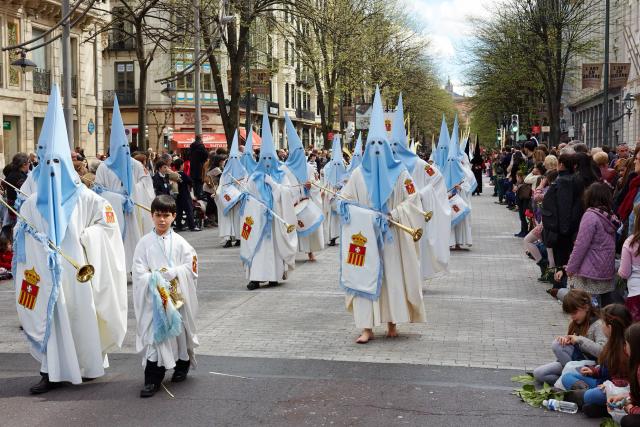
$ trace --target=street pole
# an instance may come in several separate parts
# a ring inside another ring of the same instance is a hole
[[[200,81],[200,35],[199,0],[193,0],[194,14],[194,77],[195,95],[194,93],[195,101],[195,140],[202,139],[201,107],[201,99],[200,92],[201,94]]]
[[[245,119],[246,137],[248,140],[251,130],[251,95],[250,62],[250,30],[248,35],[247,33],[247,44],[245,54],[245,65],[247,74],[246,79],[246,96]],[[251,7],[250,1],[248,5],[249,11]]]
[[[605,28],[604,35],[605,39],[604,48],[604,74],[603,107],[603,121],[602,125],[603,133],[603,146],[608,145],[609,115],[608,105],[609,89],[609,33],[610,11],[610,0],[605,0]]]
[[[63,109],[68,138],[71,149],[75,148],[74,147],[73,112],[71,86],[72,78],[71,74],[72,70],[71,57],[70,32],[70,17],[64,22],[61,42],[62,46],[63,77],[62,80],[63,102]],[[62,0],[62,17],[66,16],[69,12],[70,5],[68,0]]]

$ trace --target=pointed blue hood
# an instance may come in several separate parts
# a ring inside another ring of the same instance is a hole
[[[259,157],[255,172],[256,170],[271,176],[276,182],[281,183],[284,174],[280,167],[280,162],[275,149],[270,125],[268,117],[268,112],[266,104],[263,114],[262,131],[261,137],[262,141]]]
[[[358,135],[357,139],[350,163],[347,172],[350,173],[356,168],[361,165],[363,153],[362,148],[363,143],[362,140],[362,136],[361,131]]]
[[[341,187],[342,185],[347,171],[343,157],[340,136],[339,134],[335,134],[332,143],[332,148],[331,159],[328,165],[326,165],[324,174],[325,176],[325,181],[334,187]]]
[[[71,154],[60,97],[57,85],[53,84],[45,120],[50,120],[50,127],[44,128],[40,139],[45,142],[44,154],[40,161],[40,178],[37,183],[36,205],[40,214],[48,225],[47,235],[50,240],[59,246],[65,237],[70,219],[78,199],[81,185],[80,180],[72,164]]]
[[[410,174],[413,172],[417,159],[417,155],[410,151],[407,147],[407,137],[404,125],[404,116],[403,109],[402,94],[400,94],[397,107],[393,118],[391,140],[390,142],[395,158],[401,161],[408,170]]]
[[[254,157],[253,144],[253,131],[250,131],[247,136],[244,152],[242,154],[240,159],[243,166],[249,175],[253,172],[257,166],[257,163]]]
[[[434,161],[439,168],[444,169],[447,163],[450,137],[446,121],[444,114],[443,115],[438,143],[436,150],[434,154]]]
[[[287,113],[285,113],[285,122],[288,145],[288,157],[285,164],[295,176],[299,183],[305,183],[308,181],[307,164],[304,148],[292,122]]]
[[[247,175],[247,172],[241,162],[241,154],[238,148],[238,132],[236,129],[234,136],[228,158],[223,171],[223,175],[230,175],[237,180],[241,179]]]
[[[394,189],[398,177],[405,168],[402,163],[394,158],[392,149],[388,141],[384,124],[384,116],[379,88],[376,87],[367,141],[361,167],[372,207],[383,212],[388,212],[387,201]]]
[[[453,132],[450,140],[447,164],[445,168],[445,181],[448,190],[451,190],[455,185],[459,184],[463,181],[465,176],[460,156],[460,152],[458,140],[458,122],[457,115],[454,123]]]
[[[114,99],[110,139],[109,157],[105,160],[105,164],[120,180],[122,184],[122,191],[126,196],[131,197],[134,185],[132,159],[130,154],[129,147],[122,118],[120,113],[117,95]],[[129,208],[133,210],[133,204]]]

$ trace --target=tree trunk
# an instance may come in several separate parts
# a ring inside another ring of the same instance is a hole
[[[145,132],[147,121],[146,113],[147,113],[146,99],[147,77],[148,66],[145,54],[143,34],[142,25],[142,21],[138,21],[141,23],[135,27],[136,47],[136,56],[139,67],[138,96],[137,102],[138,106],[138,126],[137,149],[140,150],[147,150]]]

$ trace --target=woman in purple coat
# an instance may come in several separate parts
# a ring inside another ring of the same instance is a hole
[[[620,226],[620,222],[612,211],[612,196],[611,191],[605,183],[592,183],[585,193],[585,206],[586,210],[581,220],[579,229],[569,261],[565,269],[569,278],[568,283],[570,288],[582,289],[597,297],[601,304],[601,296],[614,290],[616,232]]]

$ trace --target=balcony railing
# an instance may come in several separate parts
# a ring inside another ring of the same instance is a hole
[[[128,106],[137,105],[136,101],[137,95],[136,97],[137,91],[135,90],[103,90],[103,106],[112,106],[114,101],[115,96],[117,95],[119,105],[124,106]]]
[[[314,119],[315,121],[315,113],[312,111],[300,109],[296,109],[296,117],[300,119],[309,120],[313,121]]]
[[[300,86],[302,86],[306,88],[310,88],[313,84],[313,79],[310,73],[306,71],[301,71],[300,69],[296,69],[296,84]]]
[[[135,39],[124,34],[115,34],[111,33],[109,36],[107,50],[114,51],[131,51],[136,49],[136,43]]]
[[[33,71],[33,92],[37,94],[49,95],[51,88],[51,71],[45,69],[35,68]]]

